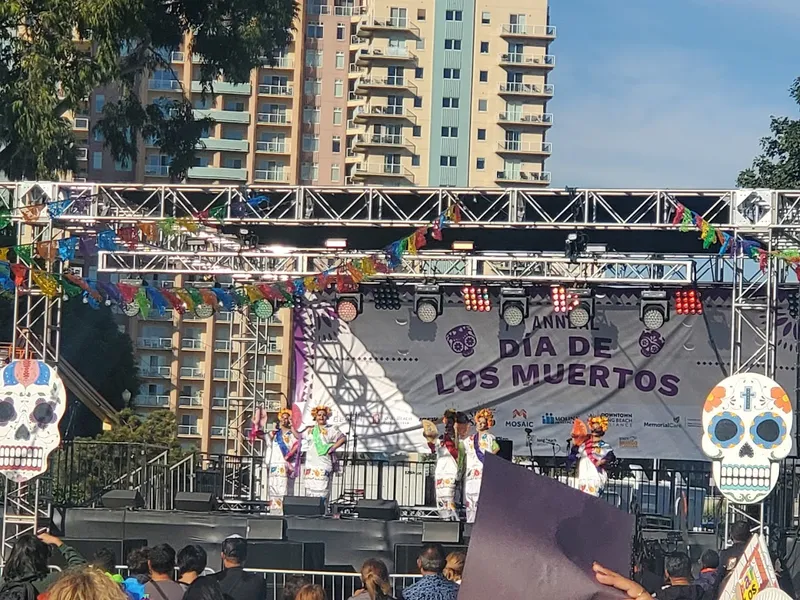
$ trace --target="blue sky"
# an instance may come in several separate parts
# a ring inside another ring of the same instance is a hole
[[[768,132],[770,114],[800,116],[787,91],[794,78],[800,76],[800,45],[796,44],[800,10],[799,0],[550,0],[552,24],[556,26],[558,37],[549,50],[556,56],[556,67],[549,81],[555,85],[555,98],[547,107],[554,115],[554,125],[547,138],[553,142],[553,155],[545,167],[553,173],[553,187],[611,188],[656,187],[679,188],[733,188],[738,171],[748,166],[758,151],[758,140]]]

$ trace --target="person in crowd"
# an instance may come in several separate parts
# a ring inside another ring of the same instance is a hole
[[[712,549],[706,549],[701,556],[700,561],[700,572],[695,582],[701,586],[709,598],[716,597],[716,593],[719,585],[719,573],[718,569],[720,560],[718,553]]]
[[[292,494],[292,487],[295,479],[299,473],[300,463],[300,436],[292,426],[292,412],[287,409],[282,409],[278,415],[278,422],[276,428],[267,434],[261,434],[266,436],[266,463],[268,470],[267,480],[268,490],[269,513],[273,515],[283,515],[283,507],[284,497]]]
[[[652,595],[658,600],[707,600],[707,596],[702,587],[692,581],[691,564],[689,557],[686,553],[677,552],[668,554],[665,558],[665,577],[669,583]],[[644,600],[650,596],[647,590],[639,584],[595,562],[593,567],[597,580],[601,583],[624,591],[629,597],[635,600]]]
[[[132,600],[141,600],[145,595],[144,585],[150,580],[148,562],[149,548],[144,547],[132,550],[127,556],[128,577],[124,579],[123,584],[124,589]]]
[[[443,520],[458,521],[458,515],[455,499],[456,487],[460,480],[464,464],[464,446],[462,439],[468,426],[468,418],[464,413],[449,409],[443,414],[444,433],[438,437],[438,431],[435,427],[428,429],[423,423],[424,429],[423,434],[427,439],[430,451],[437,456],[435,471],[435,487],[438,513]]]
[[[331,477],[336,467],[336,458],[335,451],[345,443],[346,437],[337,427],[327,424],[331,414],[331,409],[327,406],[321,405],[312,409],[311,415],[316,424],[310,429],[306,452],[306,461],[304,472],[305,495],[309,497],[320,497],[328,499]]]
[[[495,423],[493,410],[485,408],[477,412],[474,420],[477,431],[464,441],[466,463],[465,468],[464,497],[466,513],[466,521],[473,524],[476,517],[483,472],[484,457],[487,453],[496,454],[500,449],[495,437],[489,430]]]
[[[202,575],[207,565],[207,554],[203,548],[197,545],[188,545],[179,551],[177,556],[178,578],[178,582],[185,590],[197,579]]]
[[[121,587],[110,579],[103,570],[89,566],[83,568],[67,571],[51,586],[46,594],[47,600],[129,600]]]
[[[392,600],[391,591],[391,583],[387,566],[383,561],[376,559],[367,559],[362,565],[360,573],[362,588],[358,590],[351,596],[350,600],[388,600]]]
[[[58,572],[51,573],[48,564],[50,556],[50,547],[56,548],[61,554],[69,567],[83,565],[87,562],[77,551],[65,544],[59,538],[43,532],[37,536],[31,535],[24,535],[19,537],[12,548],[5,563],[3,573],[3,580],[0,584],[0,598],[13,597],[14,590],[22,591],[26,596],[35,590],[35,596],[47,590],[59,576]]]
[[[736,521],[730,527],[730,534],[733,544],[720,553],[718,571],[720,581],[726,577],[736,566],[739,559],[742,555],[750,539],[751,535],[750,527],[746,521]]]
[[[443,571],[444,576],[449,580],[454,582],[460,585],[461,583],[464,566],[465,565],[466,553],[462,551],[455,551],[447,555],[445,567]]]
[[[326,592],[322,586],[315,584],[307,584],[299,590],[296,596],[296,600],[328,600]]]
[[[209,577],[198,577],[188,586],[183,600],[226,600],[226,596],[223,593],[220,584],[216,579]]]
[[[224,594],[232,600],[266,600],[266,580],[259,574],[245,572],[244,568],[247,557],[247,541],[240,536],[234,535],[223,541],[221,554],[223,570],[209,577],[213,578],[218,581]]]
[[[399,596],[400,600],[456,600],[458,594],[459,586],[445,577],[443,573],[446,564],[444,547],[437,543],[431,543],[423,546],[417,561],[417,565],[422,577],[416,582],[403,590]]]
[[[304,576],[298,575],[292,575],[285,580],[282,592],[282,600],[295,600],[298,592],[304,586],[312,583],[311,580]]]
[[[110,548],[104,547],[95,552],[89,564],[94,567],[101,570],[116,583],[122,585],[124,584],[124,578],[118,574],[116,569],[117,561],[115,552]]]
[[[183,587],[173,579],[175,568],[176,555],[174,549],[167,544],[160,544],[149,549],[148,564],[150,575],[150,581],[145,584],[144,589],[150,600],[182,600],[184,593]]]
[[[616,462],[616,457],[611,446],[603,438],[608,429],[608,416],[591,416],[587,422],[588,426],[578,419],[573,422],[572,445],[567,461],[567,466],[571,469],[577,465],[577,472],[573,486],[585,493],[596,497],[600,496],[607,482],[607,468]]]

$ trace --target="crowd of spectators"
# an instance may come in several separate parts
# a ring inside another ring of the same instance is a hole
[[[88,562],[75,550],[50,534],[21,536],[16,542],[7,558],[0,587],[0,600],[267,600],[268,583],[262,574],[246,570],[248,542],[238,535],[224,539],[221,550],[222,569],[216,573],[207,574],[207,554],[199,545],[189,545],[177,552],[167,544],[133,550],[127,557],[127,571],[124,577],[117,572],[117,558],[112,550],[102,548]],[[643,600],[651,596],[659,600],[716,600],[727,576],[741,557],[750,534],[746,523],[736,523],[730,528],[734,544],[720,555],[708,549],[701,556],[695,578],[688,554],[680,552],[665,555],[663,579],[650,572],[652,580],[640,577],[629,579],[598,564],[594,565],[595,576],[600,583],[617,588],[635,600]],[[416,560],[420,577],[402,589],[394,589],[386,563],[377,559],[367,559],[360,570],[360,587],[348,600],[457,600],[466,558],[465,552],[453,552],[448,555],[440,544],[425,544]],[[273,584],[280,589],[269,590],[271,599],[280,593],[282,600],[328,600],[326,589],[302,575],[294,575]],[[63,573],[49,569],[51,550],[60,554],[68,568]]]

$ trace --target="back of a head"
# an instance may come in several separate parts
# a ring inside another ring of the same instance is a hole
[[[665,556],[665,570],[670,578],[685,578],[692,579],[691,564],[690,558],[686,553],[680,552],[676,552],[674,553],[670,553]]]
[[[747,522],[743,521],[737,521],[731,525],[730,532],[732,540],[736,543],[743,543],[748,541],[751,536],[750,528]]]
[[[194,572],[201,576],[207,565],[207,554],[203,548],[197,545],[187,545],[178,552],[177,557],[177,565],[179,575]]]
[[[222,546],[222,551],[223,557],[233,563],[240,564],[244,564],[247,557],[247,542],[244,538],[236,536],[237,537],[230,537],[224,540]]]
[[[705,569],[709,568],[714,569],[718,568],[719,564],[719,554],[715,550],[711,549],[706,549],[701,556],[700,560],[701,568]]]
[[[307,577],[299,575],[292,575],[285,580],[282,592],[282,600],[295,600],[297,594],[302,587],[303,587],[312,583]]]
[[[428,543],[423,546],[419,558],[419,567],[422,571],[434,573],[441,573],[445,566],[445,552],[443,546],[438,543]]]
[[[117,562],[116,555],[112,549],[105,547],[96,551],[90,562],[91,565],[107,573],[115,573]]]
[[[327,594],[322,586],[315,584],[307,584],[300,589],[297,593],[295,600],[327,600]]]
[[[150,549],[146,547],[143,547],[132,550],[128,555],[126,563],[127,563],[128,571],[130,576],[145,575],[149,574],[149,569],[148,562]]]
[[[361,570],[361,578],[365,589],[371,600],[380,600],[390,597],[391,587],[387,565],[383,561],[376,559],[367,559],[363,564]]]
[[[175,552],[173,548],[167,544],[160,544],[151,548],[149,552],[149,565],[152,572],[164,575],[172,575],[175,567]]]
[[[48,563],[50,552],[49,547],[35,536],[28,534],[19,537],[12,548],[6,560],[4,568],[4,579],[11,580],[27,577],[31,575],[44,575],[49,572]]]
[[[48,600],[129,600],[121,586],[116,583],[101,570],[91,567],[87,567],[65,572],[49,589],[47,594]]]
[[[217,580],[211,577],[199,577],[189,586],[182,600],[225,600],[225,597]]]
[[[461,581],[466,557],[466,553],[462,551],[455,551],[457,552],[452,552],[447,556],[446,563],[443,573],[448,580],[456,582]]]

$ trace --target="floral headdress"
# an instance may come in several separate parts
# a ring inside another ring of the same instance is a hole
[[[325,413],[326,416],[330,417],[332,413],[330,407],[324,405],[320,405],[312,408],[311,413],[312,418],[316,418],[319,413]]]
[[[474,419],[476,423],[480,419],[485,419],[489,428],[495,426],[494,413],[491,409],[487,408],[483,408],[476,413]]]
[[[604,433],[608,430],[609,420],[605,414],[600,416],[591,416],[588,421],[589,430],[593,432],[598,430]]]
[[[292,411],[288,408],[284,408],[279,411],[277,417],[279,422],[283,416],[288,415],[291,419],[292,415]]]

